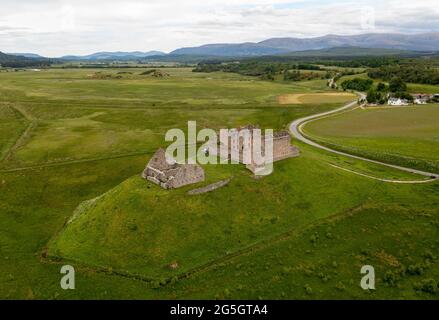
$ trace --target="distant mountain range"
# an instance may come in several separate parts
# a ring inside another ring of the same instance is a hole
[[[22,55],[18,56],[7,54],[0,52],[0,66],[5,67],[13,67],[17,68],[22,67],[42,66],[46,66],[51,64],[50,59],[45,59],[26,57]]]
[[[9,55],[24,57],[27,58],[43,59],[46,58],[37,54],[31,53],[5,53]]]
[[[172,51],[169,55],[195,55],[218,56],[238,57],[239,56],[254,56],[273,55],[289,53],[295,50],[288,50],[284,48],[280,48],[272,47],[264,45],[257,43],[242,43],[240,44],[212,44],[204,45],[199,47],[195,47],[183,48]]]
[[[439,32],[432,33],[408,35],[400,34],[367,34],[348,36],[333,35],[311,38],[272,38],[256,43],[251,42],[232,44],[209,44],[196,47],[188,47],[175,50],[168,54],[160,51],[136,52],[100,52],[84,56],[70,55],[61,57],[56,59],[71,61],[129,61],[135,60],[174,61],[193,62],[215,57],[220,58],[275,56],[297,57],[342,56],[394,55],[415,54],[425,54],[439,51]],[[39,55],[31,53],[15,53],[11,55],[29,59],[45,59]]]
[[[312,50],[318,50],[339,47],[352,47],[418,51],[439,51],[439,33],[433,33],[412,35],[394,34],[368,34],[349,36],[329,35],[321,37],[311,38],[274,38],[255,43],[225,44],[210,44],[197,47],[183,48],[171,52],[172,55],[201,55],[224,56],[250,56],[273,55],[287,54],[293,52]]]
[[[332,48],[315,50],[309,50],[293,52],[288,53],[281,56],[284,57],[310,57],[314,58],[323,57],[349,57],[372,56],[413,56],[424,55],[428,52],[420,51],[412,51],[396,49],[369,48],[360,47],[336,47]]]
[[[59,59],[68,60],[88,60],[92,61],[105,60],[133,60],[140,59],[152,56],[161,56],[166,54],[160,51],[154,51],[144,52],[136,51],[134,52],[100,52],[89,55],[81,56],[73,56],[75,55],[64,56]]]

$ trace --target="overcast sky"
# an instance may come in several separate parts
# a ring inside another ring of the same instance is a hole
[[[344,0],[335,1],[321,0],[151,0],[144,1],[131,0],[0,0],[0,52],[30,52],[52,57],[70,54],[87,54],[99,51],[138,51],[161,50],[166,52],[182,47],[199,45],[209,43],[259,41],[272,37],[310,37],[331,34],[341,34],[345,35],[374,32],[418,33],[439,31],[439,0],[370,0],[366,1]]]

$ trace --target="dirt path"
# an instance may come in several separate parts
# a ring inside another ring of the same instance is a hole
[[[331,166],[338,169],[355,174],[361,176],[374,180],[380,181],[383,182],[401,184],[419,184],[428,183],[434,181],[435,181],[435,179],[421,180],[406,180],[408,181],[402,180],[393,180],[380,178],[365,174],[352,170],[338,166],[333,164],[328,164]]]
[[[23,171],[28,170],[45,168],[50,167],[55,167],[82,163],[95,162],[99,161],[117,159],[121,158],[138,156],[151,154],[151,151],[141,151],[137,152],[134,152],[102,157],[92,158],[81,159],[49,163],[32,165],[23,167],[14,168],[10,168],[0,169],[0,173],[7,173]]]
[[[19,149],[24,143],[32,130],[36,128],[37,124],[37,122],[35,118],[25,110],[13,104],[8,104],[7,107],[9,107],[14,110],[22,116],[28,123],[27,127],[26,128],[17,139],[13,145],[5,152],[3,157],[0,160],[0,162],[4,162],[8,161],[15,151]]]
[[[395,169],[431,178],[428,180],[417,180],[413,181],[395,180],[390,180],[377,178],[370,176],[366,177],[371,178],[385,182],[412,184],[424,183],[434,181],[439,178],[439,174],[419,170],[386,163],[379,161],[366,158],[335,150],[325,146],[321,145],[305,136],[302,129],[307,123],[343,112],[351,111],[355,109],[354,107],[358,101],[354,101],[340,108],[330,111],[306,117],[293,121],[290,125],[290,131],[295,138],[307,144],[320,149],[336,154],[364,161],[389,167]],[[361,99],[365,98],[365,94],[359,94]],[[350,170],[349,171],[356,174],[364,175],[354,171]]]
[[[37,120],[34,117],[24,109],[12,103],[8,105],[8,106],[16,111],[21,114],[23,118],[24,118],[30,122]]]

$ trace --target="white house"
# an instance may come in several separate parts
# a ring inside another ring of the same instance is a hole
[[[407,106],[409,105],[408,100],[399,98],[390,98],[388,101],[388,105],[395,106]]]

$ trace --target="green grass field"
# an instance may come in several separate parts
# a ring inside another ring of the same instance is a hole
[[[161,79],[140,75],[144,69],[130,69],[132,74],[123,74],[121,79],[98,80],[89,77],[100,70],[54,70],[39,72],[0,73],[0,81],[2,85],[2,98],[11,105],[7,109],[18,108],[29,118],[27,120],[19,113],[17,121],[32,123],[33,130],[24,136],[21,143],[2,165],[6,167],[29,166],[50,162],[74,161],[80,159],[99,158],[135,152],[151,153],[161,146],[165,132],[170,128],[186,128],[188,120],[196,120],[200,128],[207,127],[216,129],[222,126],[234,126],[256,123],[263,127],[272,127],[282,130],[288,123],[292,114],[300,116],[332,108],[334,104],[311,104],[282,106],[277,103],[277,96],[291,92],[313,92],[315,87],[321,87],[320,91],[325,89],[324,81],[311,81],[302,83],[298,86],[257,81],[252,78],[241,77],[233,74],[200,74],[184,69],[164,69],[172,76]],[[13,125],[19,133],[23,131],[22,127],[17,126],[5,116],[2,120],[2,128]],[[1,145],[12,143],[16,136],[9,135]],[[104,71],[113,75],[119,75],[119,70]]]
[[[253,123],[265,128],[284,129],[294,119],[339,107],[340,101],[320,101],[304,104],[278,105],[278,95],[326,92],[326,81],[320,80],[291,83],[268,82],[226,73],[198,74],[186,68],[165,69],[171,77],[157,78],[139,75],[146,69],[129,69],[130,74],[120,74],[118,69],[104,69],[111,77],[97,80],[94,75],[101,70],[61,69],[32,72],[0,73],[0,219],[0,299],[198,299],[203,298],[232,299],[304,299],[391,298],[438,299],[437,284],[439,280],[439,184],[401,185],[384,183],[335,168],[332,164],[382,178],[408,180],[423,178],[384,167],[329,154],[296,142],[303,152],[300,157],[276,163],[273,176],[254,180],[243,166],[206,166],[207,180],[202,185],[233,176],[230,185],[211,193],[188,197],[186,192],[195,186],[172,191],[165,191],[141,179],[139,175],[154,151],[165,144],[164,135],[169,128],[186,128],[187,120],[197,120],[199,128],[231,127]],[[417,134],[403,135],[408,144],[431,140],[438,127],[423,128],[431,125],[430,116],[414,114],[417,120],[414,127],[403,119],[404,126]],[[366,264],[374,264],[377,274],[377,290],[368,293],[360,288],[360,267]],[[59,287],[61,265],[72,264],[76,270],[76,290],[66,291]],[[410,156],[424,158],[428,154],[421,142],[420,147],[412,148]],[[369,132],[371,139],[380,142],[380,136]],[[178,263],[178,269],[168,268],[174,262]],[[431,152],[432,162],[438,158]]]
[[[382,108],[376,109],[370,108],[365,110],[359,109],[313,122],[305,126],[304,131],[314,138],[338,149],[365,156],[386,162],[399,164],[439,173],[439,120],[439,105],[427,105],[404,108]]]
[[[0,104],[0,160],[3,160],[8,154],[10,149],[13,148],[19,138],[26,128],[26,122],[18,112],[6,104]]]

